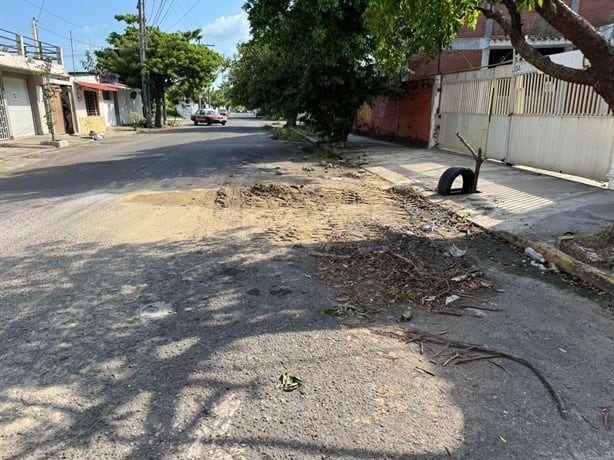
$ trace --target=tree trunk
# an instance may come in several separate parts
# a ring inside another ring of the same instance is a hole
[[[285,114],[286,124],[287,127],[296,127],[296,124],[297,114],[293,112],[291,113],[287,113]]]
[[[161,122],[162,118],[162,97],[161,95],[157,90],[154,95],[155,105],[155,118],[154,127],[159,128],[163,127],[162,126]]]
[[[167,124],[167,106],[166,102],[165,91],[163,91],[161,101],[162,99],[162,112],[163,122],[163,126],[166,126]]]

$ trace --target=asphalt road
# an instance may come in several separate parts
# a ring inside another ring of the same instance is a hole
[[[294,145],[272,141],[255,118],[232,118],[226,127],[190,126],[109,140],[82,151],[67,151],[0,179],[0,458],[246,459],[259,458],[477,458],[610,458],[614,441],[601,422],[601,409],[612,403],[612,320],[596,304],[563,288],[498,268],[496,261],[484,267],[502,288],[492,301],[501,312],[479,318],[453,318],[416,312],[412,325],[510,349],[533,360],[555,384],[570,410],[570,421],[562,420],[544,387],[527,369],[508,362],[504,371],[486,363],[435,369],[426,358],[395,339],[376,336],[366,328],[349,328],[321,311],[335,302],[338,293],[317,279],[315,263],[303,249],[242,238],[240,227],[202,237],[143,239],[125,230],[147,216],[118,213],[122,197],[144,192],[177,191],[240,185],[276,175],[276,165],[303,156]],[[274,386],[285,371],[303,376],[306,392],[282,392]],[[433,376],[415,370],[419,368],[433,371]]]
[[[259,171],[259,162],[265,158],[267,162],[286,157],[289,151],[272,142],[262,128],[264,123],[251,116],[233,119],[225,126],[191,126],[144,135],[125,136],[106,140],[101,144],[91,143],[82,149],[78,147],[60,151],[26,168],[2,178],[0,184],[1,220],[2,230],[0,237],[4,251],[40,243],[45,235],[51,236],[71,219],[80,217],[109,196],[143,190],[177,190],[201,187],[220,186],[232,176],[248,175]],[[32,241],[23,236],[31,235]]]

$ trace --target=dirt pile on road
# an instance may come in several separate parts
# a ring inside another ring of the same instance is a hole
[[[390,189],[372,175],[359,179],[316,181],[308,184],[277,181],[257,182],[252,185],[172,192],[147,193],[129,196],[125,201],[161,207],[166,216],[178,207],[193,206],[189,213],[179,213],[171,219],[174,231],[180,229],[186,216],[208,224],[201,231],[227,232],[238,228],[242,229],[242,237],[270,244],[293,244],[302,246],[319,260],[320,267],[319,276],[333,284],[352,302],[371,310],[382,309],[395,304],[415,304],[423,308],[449,311],[468,303],[466,297],[461,301],[452,296],[473,296],[472,291],[492,288],[493,283],[486,279],[473,260],[480,243],[470,247],[481,232],[469,223],[422,199],[409,189]],[[157,220],[147,228],[162,229],[163,221]],[[152,219],[150,211],[142,213]]]

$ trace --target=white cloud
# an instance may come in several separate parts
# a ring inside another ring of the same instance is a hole
[[[241,40],[245,40],[249,38],[249,23],[247,18],[247,14],[245,12],[232,16],[225,16],[217,18],[213,23],[205,25],[202,30],[203,34],[206,39],[219,39],[226,40],[230,38],[236,38],[236,42]]]

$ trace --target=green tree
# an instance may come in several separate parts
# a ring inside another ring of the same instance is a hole
[[[201,38],[200,30],[184,32],[166,33],[154,27],[147,27],[147,57],[142,67],[139,61],[138,21],[137,15],[117,15],[116,20],[126,22],[127,26],[123,34],[112,32],[106,40],[112,46],[95,52],[99,67],[117,74],[128,86],[141,87],[141,75],[145,74],[151,93],[155,110],[155,127],[162,127],[163,107],[165,93],[171,86],[179,84],[186,94],[195,93],[198,89],[211,84],[223,60],[221,56],[207,47],[195,42]]]
[[[214,107],[228,107],[231,105],[231,101],[229,93],[231,88],[230,84],[227,80],[221,83],[219,87],[212,90],[211,95],[211,105]]]
[[[95,73],[96,69],[96,62],[94,57],[92,53],[88,50],[86,50],[84,59],[80,61],[80,62],[82,66],[87,72],[91,73]]]
[[[509,36],[513,46],[524,59],[543,72],[565,81],[592,86],[604,99],[614,112],[614,47],[587,21],[576,13],[561,0],[488,0],[484,1],[466,0],[371,0],[365,16],[376,43],[376,57],[391,73],[406,68],[409,55],[421,51],[431,58],[450,45],[462,25],[475,26],[479,14],[497,22]],[[527,8],[533,10],[561,36],[572,42],[584,55],[592,65],[584,69],[577,69],[554,63],[526,41],[527,35],[521,17],[522,11]]]
[[[298,113],[303,105],[299,93],[300,74],[291,60],[287,58],[283,49],[275,49],[263,39],[255,39],[238,47],[239,57],[231,64],[229,76],[230,87],[228,95],[233,105],[242,105],[250,109],[260,108],[267,114],[283,116],[289,125],[295,124]]]
[[[371,41],[368,37],[363,18],[369,0],[249,0],[245,6],[250,21],[253,39],[239,48],[239,60],[231,67],[230,80],[233,86],[231,94],[233,101],[252,108],[257,107],[285,116],[290,123],[301,112],[307,112],[318,129],[325,133],[330,142],[345,141],[352,125],[356,111],[360,105],[381,90],[382,81],[373,63]]]

